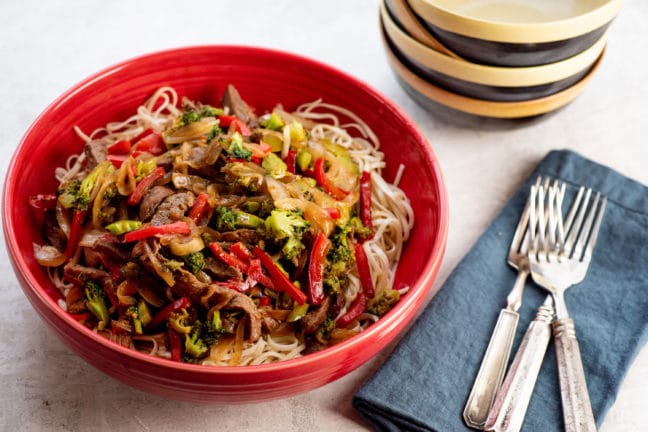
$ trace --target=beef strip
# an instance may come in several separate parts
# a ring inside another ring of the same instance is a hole
[[[257,341],[261,336],[261,331],[262,315],[251,298],[244,294],[224,286],[216,284],[213,284],[208,287],[211,295],[207,300],[210,305],[219,304],[223,304],[222,309],[227,310],[235,309],[242,310],[248,317],[248,339],[252,341]]]
[[[203,269],[206,273],[216,280],[226,280],[231,279],[242,280],[242,273],[237,269],[211,257],[212,256],[205,257],[205,265]]]
[[[84,151],[86,158],[88,162],[88,168],[92,169],[100,162],[106,160],[107,151],[105,143],[101,140],[93,140],[85,144]]]
[[[256,127],[258,122],[256,116],[248,104],[244,102],[239,93],[233,85],[228,85],[224,93],[222,101],[222,105],[228,108],[230,113],[234,115],[252,127]]]
[[[241,241],[245,244],[250,245],[254,245],[258,244],[263,237],[260,233],[253,229],[242,229],[244,228],[232,231],[220,232],[215,235],[215,240],[220,241],[233,243]]]
[[[167,196],[157,208],[151,219],[151,223],[154,225],[161,225],[174,222],[183,218],[187,210],[193,206],[195,199],[195,194],[189,191],[185,191]]]
[[[139,211],[140,220],[145,221],[152,217],[155,213],[156,210],[163,200],[174,193],[171,189],[164,186],[154,186],[145,193],[140,204],[140,213]]]
[[[80,286],[83,286],[86,280],[90,280],[103,283],[104,279],[110,278],[108,273],[102,270],[77,264],[68,263],[64,267],[64,279]]]
[[[312,311],[308,313],[302,317],[301,322],[302,328],[305,334],[311,334],[315,332],[321,324],[326,320],[331,301],[330,296],[326,296],[320,305]]]
[[[175,294],[180,297],[186,296],[195,304],[200,304],[202,297],[210,285],[200,281],[194,275],[188,271],[181,268],[174,272],[175,283],[171,288],[174,293]]]
[[[60,251],[64,251],[66,247],[67,243],[67,238],[65,234],[57,222],[56,217],[53,211],[47,211],[45,215],[44,222],[43,226],[44,236],[50,244]]]

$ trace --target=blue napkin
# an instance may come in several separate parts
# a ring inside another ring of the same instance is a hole
[[[578,185],[589,186],[609,197],[592,263],[584,281],[566,292],[567,307],[575,323],[594,414],[599,426],[614,400],[628,367],[648,337],[648,188],[610,169],[569,151],[556,151],[549,153],[456,268],[376,374],[363,384],[353,398],[353,406],[379,431],[470,431],[463,422],[462,412],[498,315],[517,273],[505,263],[513,233],[532,184],[538,175],[549,175],[568,182],[566,200],[576,192]],[[554,349],[550,343],[535,389],[522,431],[564,431]],[[513,348],[514,353],[527,327],[546,294],[528,278],[520,314],[520,322]]]

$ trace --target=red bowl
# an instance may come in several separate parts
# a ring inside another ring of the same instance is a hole
[[[289,396],[321,386],[343,376],[363,364],[382,349],[401,332],[424,302],[440,266],[446,243],[448,222],[447,197],[440,167],[431,147],[419,130],[400,108],[364,83],[328,66],[309,59],[278,51],[249,47],[227,46],[203,46],[169,50],[132,59],[103,70],[70,89],[50,105],[34,122],[20,143],[9,166],[3,192],[3,227],[7,246],[14,270],[25,294],[43,320],[66,345],[89,363],[112,377],[137,388],[174,399],[218,403],[247,403]],[[28,197],[35,194],[55,191],[54,167],[63,165],[68,156],[81,151],[82,143],[73,132],[74,125],[90,131],[111,121],[126,118],[160,86],[171,85],[182,96],[217,104],[227,83],[233,83],[246,100],[261,113],[280,102],[288,109],[319,98],[350,109],[366,121],[380,139],[388,164],[382,175],[392,180],[401,162],[406,167],[401,186],[412,201],[417,223],[403,253],[396,277],[396,286],[409,285],[411,289],[392,310],[366,331],[340,344],[297,359],[260,366],[218,367],[183,364],[149,356],[112,343],[72,319],[49,294],[54,289],[46,274],[33,257],[32,242],[41,242],[40,228],[29,218]]]

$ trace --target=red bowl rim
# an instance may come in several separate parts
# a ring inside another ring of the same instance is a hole
[[[447,240],[449,210],[447,194],[442,171],[430,144],[417,126],[400,107],[366,83],[344,72],[319,61],[304,56],[270,48],[235,45],[197,45],[163,50],[137,56],[109,66],[93,74],[71,87],[44,109],[29,127],[15,150],[8,167],[3,190],[3,229],[7,248],[15,271],[20,274],[38,300],[49,309],[72,330],[79,332],[108,349],[130,358],[158,367],[193,373],[203,373],[208,375],[233,374],[248,375],[290,369],[293,365],[307,366],[333,354],[351,349],[373,335],[378,334],[397,324],[398,312],[416,306],[430,290],[444,254]],[[419,273],[423,276],[411,288],[414,295],[405,295],[391,311],[363,332],[341,343],[317,352],[293,359],[259,365],[237,366],[207,366],[176,362],[156,357],[127,348],[110,341],[77,322],[60,308],[56,301],[46,294],[26,267],[24,259],[19,253],[18,243],[11,227],[15,222],[9,210],[15,199],[8,193],[13,189],[16,177],[12,176],[18,156],[25,151],[24,146],[44,118],[68,99],[94,82],[131,65],[168,55],[188,55],[203,50],[217,50],[221,52],[245,51],[252,55],[259,53],[271,54],[286,61],[302,63],[320,69],[349,83],[379,100],[399,117],[418,142],[426,146],[425,162],[436,175],[439,211],[438,216],[438,228],[432,253]]]

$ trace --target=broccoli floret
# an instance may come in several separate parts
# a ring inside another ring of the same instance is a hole
[[[88,309],[97,319],[99,321],[98,326],[98,330],[103,330],[107,324],[110,318],[108,310],[106,306],[103,290],[99,284],[91,280],[87,280],[84,285],[85,289],[86,305]]]
[[[264,220],[254,215],[234,208],[218,206],[215,210],[216,229],[220,231],[229,231],[241,228],[246,228],[257,229],[263,222]]]
[[[215,137],[219,136],[222,132],[221,128],[217,125],[216,124],[208,134],[206,134],[206,140],[207,142],[211,142]]]
[[[185,335],[185,353],[189,356],[195,358],[199,358],[205,355],[209,348],[205,343],[199,336],[199,334],[197,331],[193,331],[189,334]]]
[[[386,289],[377,297],[371,300],[368,306],[367,310],[368,312],[376,315],[381,316],[388,312],[400,299],[400,295],[399,291],[391,289]]]
[[[353,265],[355,258],[353,248],[350,242],[350,234],[352,231],[352,224],[347,224],[343,226],[337,226],[334,234],[330,237],[331,243],[331,247],[327,255],[329,263],[325,272],[324,283],[328,288],[331,293],[340,293],[349,282],[348,271]]]
[[[195,358],[203,357],[208,351],[210,346],[217,342],[219,338],[225,331],[222,326],[220,315],[220,311],[215,311],[212,319],[203,324],[200,320],[196,320],[191,328],[190,332],[185,334],[185,353],[189,356]]]
[[[259,120],[261,126],[271,130],[281,131],[285,123],[278,113],[272,112],[273,113],[262,116]]]
[[[178,126],[185,126],[191,123],[198,121],[201,117],[195,110],[191,109],[184,112],[183,113],[180,118],[178,124]]]
[[[141,299],[136,306],[131,306],[126,310],[126,315],[130,317],[136,334],[143,334],[143,328],[150,323],[152,317],[145,301]]]
[[[310,228],[310,223],[304,220],[300,212],[287,210],[273,210],[270,215],[265,219],[265,227],[268,234],[275,240],[283,243],[282,250],[282,254],[286,259],[291,260],[297,257],[305,247],[301,241],[303,233]]]
[[[247,160],[251,160],[252,153],[250,149],[246,148],[243,144],[243,137],[239,132],[235,132],[230,136],[229,143],[226,144],[225,149],[228,154],[233,157],[238,159]]]
[[[336,325],[335,320],[329,317],[327,317],[318,328],[317,332],[319,336],[323,339],[329,339],[331,331],[335,329]]]
[[[187,268],[191,273],[195,274],[202,270],[205,265],[204,256],[200,251],[196,251],[181,257],[185,264]]]
[[[61,185],[57,191],[58,200],[62,207],[68,209],[74,207],[76,204],[80,186],[81,181],[76,179],[68,181]]]
[[[365,239],[370,236],[372,232],[371,227],[367,227],[363,225],[361,220],[357,216],[353,216],[349,221],[348,225],[353,228],[354,235],[360,238]]]
[[[78,210],[87,210],[90,199],[90,195],[100,174],[104,173],[108,174],[114,170],[112,163],[108,161],[102,161],[81,181],[75,180],[67,182],[58,189],[58,199],[62,206],[69,209],[73,207]]]
[[[213,107],[209,105],[205,105],[201,107],[200,113],[200,117],[215,117],[219,115],[223,114],[223,110],[218,108]]]

